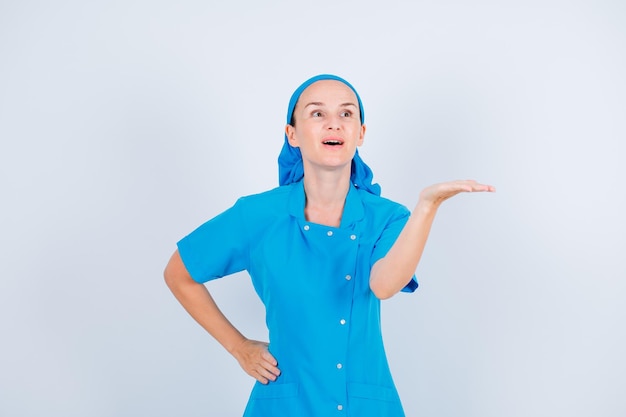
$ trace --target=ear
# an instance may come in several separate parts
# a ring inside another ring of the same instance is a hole
[[[287,124],[285,128],[285,133],[287,137],[288,143],[293,147],[299,147],[297,143],[297,140],[295,136],[295,127],[289,124]]]
[[[357,142],[357,146],[361,146],[363,143],[366,130],[366,125],[362,124],[361,127],[358,141]]]

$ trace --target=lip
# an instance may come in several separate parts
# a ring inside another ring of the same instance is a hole
[[[345,143],[344,139],[338,136],[328,136],[323,138],[321,142],[322,142],[323,145],[328,146],[334,147],[341,146]]]

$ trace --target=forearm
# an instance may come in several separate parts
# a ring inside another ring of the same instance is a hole
[[[164,273],[166,282],[168,286],[176,298],[190,315],[227,350],[232,354],[237,346],[244,342],[246,339],[230,322],[223,314],[204,285],[196,282],[190,277],[183,265],[177,251],[173,256]]]
[[[420,201],[417,205],[396,241],[384,258],[376,262],[372,268],[370,276],[370,288],[379,299],[385,299],[394,295],[405,287],[414,274],[425,247],[429,233],[437,211],[438,204]]]

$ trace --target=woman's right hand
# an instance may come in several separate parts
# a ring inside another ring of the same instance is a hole
[[[263,384],[273,381],[280,375],[280,371],[277,367],[277,361],[269,352],[267,343],[247,339],[232,325],[219,309],[206,287],[202,284],[195,282],[187,270],[177,249],[168,263],[164,272],[166,283],[179,301],[194,319],[237,359],[242,368],[250,375]]]
[[[268,350],[268,343],[246,339],[232,351],[233,356],[237,359],[244,371],[263,384],[267,384],[271,381],[275,381],[280,374],[280,371],[277,366],[277,361]]]

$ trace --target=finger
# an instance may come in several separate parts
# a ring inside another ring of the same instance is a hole
[[[273,365],[277,365],[277,361],[269,351],[265,350],[261,355],[264,360]]]
[[[280,369],[279,371],[277,360],[273,357],[269,351],[265,351],[261,356],[261,359],[259,363],[263,368],[271,372],[272,374],[277,376],[280,375]]]
[[[465,184],[463,185],[469,186],[469,190],[468,191],[472,192],[483,191],[487,191],[491,192],[495,191],[495,187],[494,187],[490,185],[479,183],[477,181],[473,180],[464,180],[466,181],[461,181]]]
[[[256,364],[248,370],[248,374],[250,375],[263,384],[267,384],[271,381],[273,381],[277,378],[269,372],[260,364]]]
[[[490,185],[480,184],[478,184],[473,187],[473,191],[490,192],[494,192],[496,188]]]
[[[262,362],[262,367],[272,375],[276,376],[276,377],[280,375],[281,372],[279,368],[273,364],[272,364],[268,362],[264,362],[263,364]]]
[[[277,379],[277,375],[273,374],[271,371],[260,366],[256,370],[257,375],[258,375],[262,378],[267,381],[274,381]]]
[[[257,372],[253,372],[255,373],[251,373],[251,377],[252,375],[256,380],[265,385],[269,383],[269,380],[261,375]]]
[[[458,180],[442,183],[440,188],[440,192],[445,195],[452,196],[457,194],[461,192],[469,192],[473,191],[475,181],[471,180]]]

